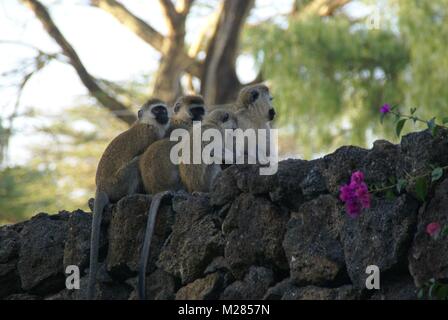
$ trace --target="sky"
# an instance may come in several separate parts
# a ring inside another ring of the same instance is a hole
[[[119,23],[111,16],[100,9],[90,7],[87,0],[42,0],[50,9],[50,13],[59,28],[78,53],[87,70],[96,77],[116,81],[124,81],[135,78],[143,74],[150,74],[156,70],[159,57],[158,52],[145,43]],[[33,77],[24,90],[18,112],[22,113],[31,107],[39,111],[47,117],[33,120],[21,116],[13,123],[16,132],[11,141],[8,156],[8,164],[25,164],[29,158],[28,145],[42,142],[42,138],[33,134],[33,128],[40,122],[44,122],[65,108],[72,106],[82,97],[86,95],[87,91],[70,65],[54,61]],[[15,68],[23,66],[24,60],[33,57],[37,51],[26,46],[8,43],[19,42],[36,47],[46,52],[59,52],[59,48],[43,29],[41,25],[32,12],[17,0],[0,0],[0,75]],[[120,2],[163,34],[166,29],[157,0],[122,0]],[[289,12],[293,0],[256,0],[256,9],[251,12],[247,21],[251,22]],[[11,87],[11,77],[0,77],[0,109],[3,117],[11,113],[17,96],[16,88]],[[194,6],[193,11],[187,22],[187,41],[195,38],[195,30],[200,29],[205,20],[204,18],[212,12],[213,8],[198,8]],[[241,57],[237,62],[237,72],[243,82],[251,80],[257,74],[252,60],[247,57]],[[352,13],[361,15],[365,13],[365,7],[354,4],[349,9]]]

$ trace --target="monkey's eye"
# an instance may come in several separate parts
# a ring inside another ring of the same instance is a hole
[[[251,93],[251,103],[255,102],[258,98],[259,96],[259,92],[257,90],[253,90]]]
[[[223,117],[222,120],[223,123],[227,122],[229,119],[229,114],[226,113]]]
[[[174,107],[174,111],[175,113],[179,112],[181,105],[180,103],[176,103],[176,105]]]
[[[143,115],[143,110],[139,109],[141,110],[138,110],[138,119],[142,119]]]
[[[274,97],[270,95],[269,98],[270,102],[271,101],[275,98]]]

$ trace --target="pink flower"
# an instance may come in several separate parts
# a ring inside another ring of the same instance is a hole
[[[384,114],[386,114],[390,112],[391,110],[391,108],[389,104],[385,104],[380,108],[380,112]]]
[[[349,184],[341,186],[340,191],[340,199],[345,203],[345,207],[347,212],[350,217],[355,218],[359,216],[362,210],[366,208],[370,208],[371,202],[371,196],[368,190],[368,186],[364,181],[364,175],[361,171],[357,171],[352,173],[351,180]]]
[[[431,222],[433,223],[429,223],[426,228],[426,232],[432,237],[437,236],[439,233],[441,229],[441,228],[440,224],[436,222]]]
[[[358,184],[362,183],[364,180],[364,175],[361,171],[357,171],[353,173],[352,172],[351,178],[351,182],[354,182]]]

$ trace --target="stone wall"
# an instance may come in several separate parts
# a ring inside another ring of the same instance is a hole
[[[447,175],[432,186],[426,203],[418,202],[413,185],[392,200],[379,193],[372,198],[372,207],[356,219],[348,217],[338,197],[340,185],[347,183],[353,170],[362,170],[369,185],[387,184],[390,178],[403,178],[409,173],[420,173],[434,165],[448,165],[448,132],[441,132],[434,139],[428,131],[406,135],[399,146],[385,141],[376,141],[371,150],[350,146],[340,148],[334,153],[313,161],[289,160],[280,162],[278,173],[272,176],[259,176],[257,166],[232,166],[224,171],[209,194],[189,194],[179,191],[169,203],[164,203],[158,218],[148,266],[147,294],[150,299],[416,299],[416,290],[431,278],[448,280],[448,238],[433,239],[425,232],[426,224],[436,221],[443,225],[448,224],[448,180]],[[24,222],[0,228],[0,299],[84,299],[87,281],[91,214],[77,210],[73,212],[62,211],[54,215],[41,213]],[[97,292],[99,299],[136,299],[136,274],[146,217],[151,200],[150,195],[132,195],[107,208],[102,229],[100,256],[101,263]],[[65,268],[69,265],[78,265],[81,271],[81,289],[68,291],[65,287]],[[381,290],[367,290],[365,286],[367,265],[377,265],[381,272]]]

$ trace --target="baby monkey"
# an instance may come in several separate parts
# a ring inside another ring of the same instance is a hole
[[[94,299],[96,277],[98,266],[98,257],[100,228],[103,211],[106,205],[110,202],[115,202],[127,195],[136,193],[142,190],[142,184],[139,172],[138,163],[139,156],[154,142],[164,137],[169,126],[169,114],[168,109],[165,103],[158,99],[151,99],[142,106],[138,112],[138,119],[129,129],[123,132],[112,140],[104,152],[99,162],[96,174],[96,191],[94,204],[90,250],[90,261],[88,291],[88,299]]]

